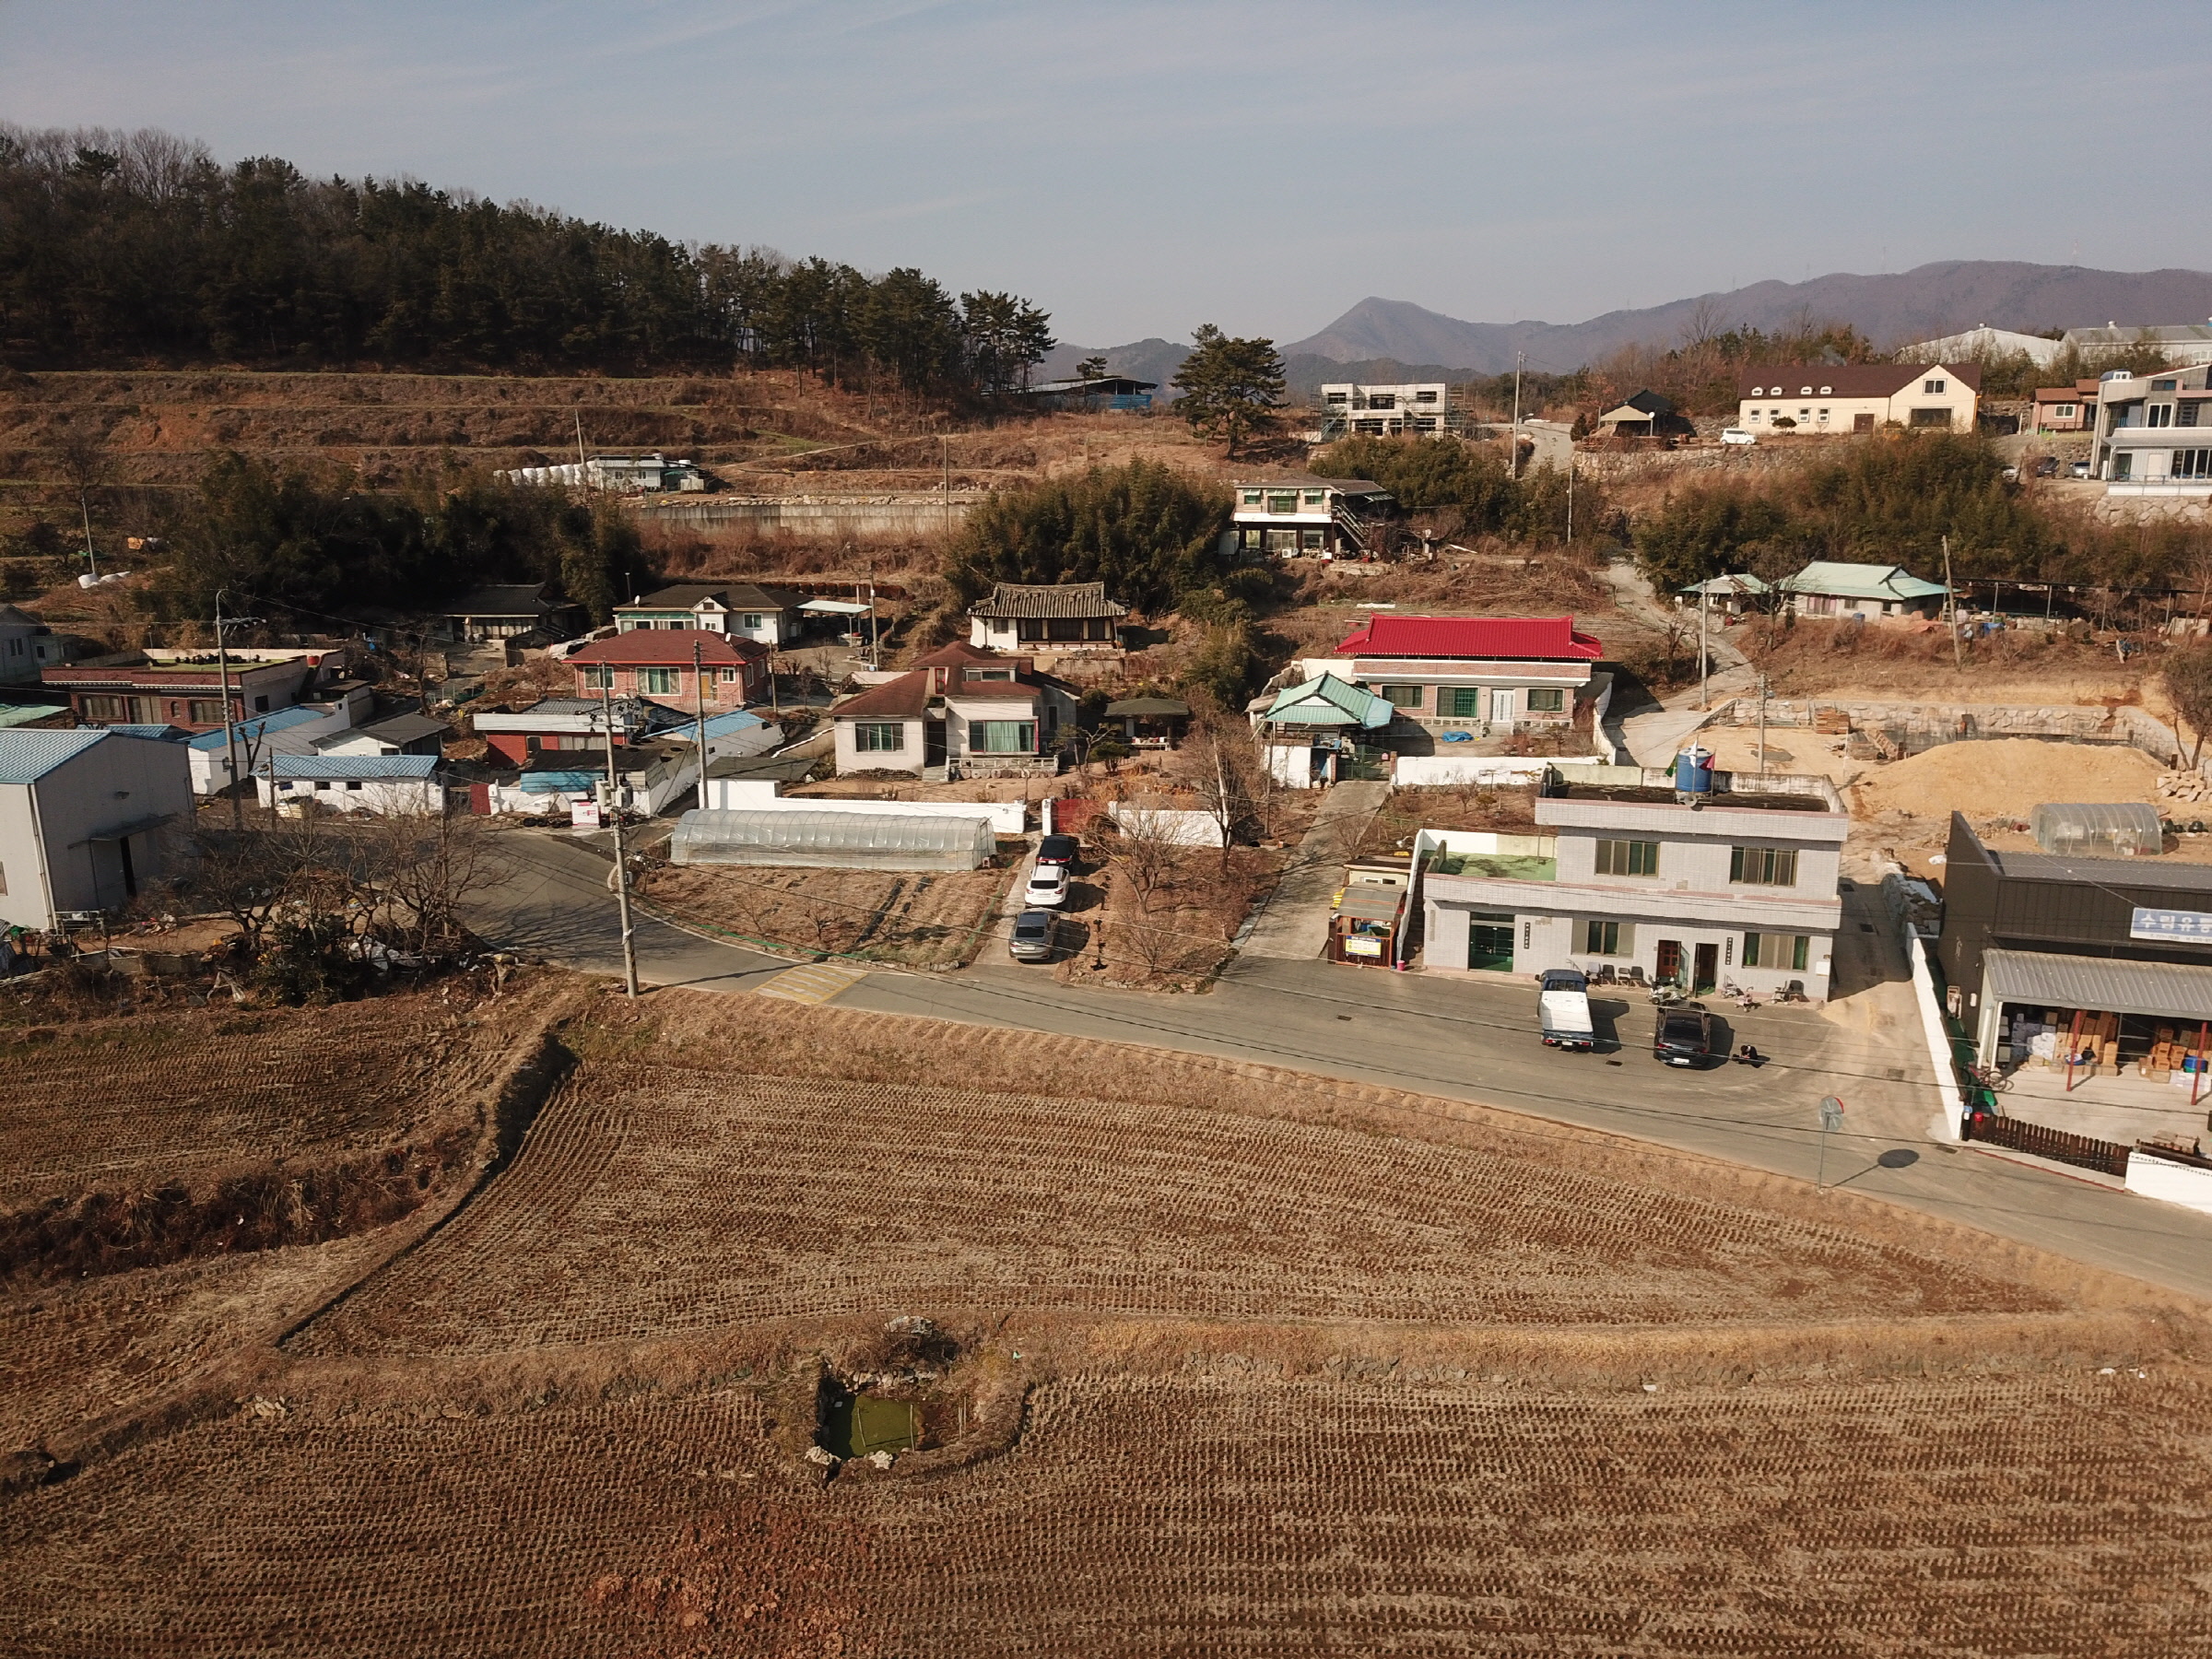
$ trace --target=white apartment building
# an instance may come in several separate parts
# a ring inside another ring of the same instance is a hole
[[[2202,365],[2137,377],[2105,380],[2097,403],[2093,466],[2112,495],[2212,496],[2212,416],[2206,407],[2212,395],[2212,365]]]
[[[1379,547],[1386,524],[1398,514],[1395,500],[1379,485],[1368,480],[1300,477],[1282,477],[1233,483],[1230,535],[1237,551],[1245,559],[1308,557],[1357,559]]]
[[[1415,877],[1424,922],[1425,962],[1433,968],[1490,970],[1528,977],[1555,967],[1680,985],[1701,995],[1729,981],[1748,991],[1773,992],[1796,983],[1813,1002],[1826,1001],[1840,914],[1840,862],[1850,818],[1831,783],[1825,777],[1712,773],[1712,791],[1683,795],[1672,772],[1567,764],[1550,769],[1535,791],[1529,834],[1423,830],[1416,842]]]
[[[1977,364],[1771,364],[1739,371],[1737,427],[1762,437],[1790,435],[1868,434],[1892,425],[1908,429],[1971,432],[1975,427],[1981,371]]]

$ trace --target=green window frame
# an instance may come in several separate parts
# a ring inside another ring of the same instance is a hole
[[[977,754],[1033,754],[1036,750],[1036,721],[982,721],[971,723],[970,752]]]
[[[1746,885],[1793,887],[1797,883],[1797,850],[1738,846],[1731,849],[1730,882]]]
[[[1659,842],[1622,840],[1599,840],[1595,844],[1595,873],[1601,876],[1653,877],[1659,873]]]
[[[1263,501],[1263,492],[1256,489],[1246,489],[1241,492],[1241,504],[1249,506],[1260,505]]]
[[[1633,926],[1614,921],[1589,919],[1584,924],[1583,952],[1589,955],[1610,957],[1633,955]]]
[[[580,670],[582,688],[586,689],[611,689],[614,683],[614,668],[609,665],[585,665]]]
[[[673,695],[677,689],[677,670],[667,667],[646,667],[639,670],[640,691],[647,695]]]
[[[1773,971],[1805,971],[1809,959],[1810,935],[1747,933],[1743,936],[1743,964],[1746,968],[1761,967]]]
[[[1423,688],[1418,685],[1394,684],[1377,687],[1378,693],[1395,708],[1419,708],[1423,706]]]
[[[1448,718],[1482,719],[1484,688],[1477,687],[1440,688],[1441,712]]]
[[[1564,712],[1564,688],[1532,688],[1525,691],[1525,708],[1531,713],[1559,713]]]
[[[887,722],[881,723],[855,722],[853,747],[858,752],[903,752],[905,746],[905,725],[900,722]]]

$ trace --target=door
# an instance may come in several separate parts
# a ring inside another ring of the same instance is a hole
[[[1696,947],[1694,970],[1690,994],[1694,995],[1701,995],[1715,990],[1718,982],[1719,948],[1717,943],[1700,943]]]
[[[1683,967],[1683,947],[1679,941],[1663,939],[1657,942],[1655,966],[1655,978],[1660,982],[1672,982],[1679,980]]]
[[[1495,915],[1477,913],[1470,918],[1468,966],[1471,970],[1510,971],[1513,966],[1514,922],[1511,915]]]
[[[1871,413],[1858,413],[1853,418],[1853,432],[1857,434],[1871,434],[1875,429],[1875,416]]]
[[[1509,688],[1494,688],[1490,695],[1490,720],[1493,724],[1511,727],[1516,718],[1516,691]]]

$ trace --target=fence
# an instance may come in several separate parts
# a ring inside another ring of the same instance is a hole
[[[2120,1178],[2127,1176],[2131,1153],[2130,1147],[2017,1119],[1998,1116],[1976,1116],[1967,1121],[1965,1138],[2003,1147]]]

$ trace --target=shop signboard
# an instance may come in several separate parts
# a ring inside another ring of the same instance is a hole
[[[2139,940],[2212,943],[2212,912],[2170,910],[2161,908],[2134,907],[2128,936]]]

